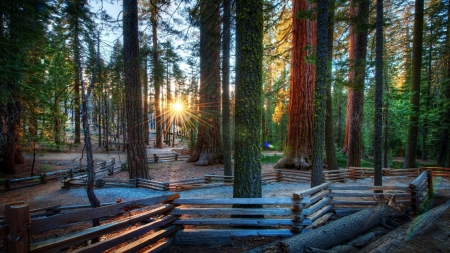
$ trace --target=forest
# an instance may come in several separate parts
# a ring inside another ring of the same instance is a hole
[[[235,175],[235,196],[256,197],[260,194],[260,163],[262,150],[280,150],[284,154],[274,167],[312,170],[312,186],[321,184],[321,178],[313,178],[324,169],[332,170],[344,167],[372,167],[381,173],[381,168],[417,168],[419,159],[430,164],[449,167],[450,155],[450,5],[448,1],[361,0],[357,1],[258,0],[246,1],[182,0],[122,0],[1,0],[0,5],[0,174],[14,173],[16,164],[24,163],[23,152],[64,151],[78,144],[84,145],[88,161],[92,165],[92,147],[126,151],[130,178],[149,178],[146,149],[174,145],[175,138],[188,144],[191,162],[198,166],[223,163],[225,175]],[[112,8],[120,9],[119,13],[109,14]],[[381,185],[380,173],[374,183]]]

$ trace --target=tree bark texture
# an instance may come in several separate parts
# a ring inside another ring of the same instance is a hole
[[[223,152],[221,143],[220,122],[220,51],[220,1],[206,0],[202,0],[200,4],[200,102],[200,115],[197,142],[192,155],[187,162],[195,162],[195,165],[204,166],[214,164],[221,163],[223,159]]]
[[[361,162],[362,144],[362,131],[364,92],[364,86],[366,62],[368,27],[369,5],[369,1],[365,0],[360,1],[351,1],[350,6],[350,13],[351,22],[349,48],[349,69],[348,80],[349,84],[348,91],[348,97],[346,123],[346,138],[348,143],[347,148],[347,167],[360,167]]]
[[[308,59],[313,58],[312,49],[316,44],[316,22],[309,19],[305,16],[305,12],[312,11],[314,4],[306,0],[293,0],[293,14],[292,37],[291,62],[290,94],[289,103],[289,113],[287,135],[286,143],[283,156],[275,165],[276,168],[286,168],[311,169],[311,164],[314,110],[314,92],[315,66]]]
[[[333,124],[334,124],[331,92],[332,78],[332,70],[333,48],[334,26],[334,16],[335,0],[329,0],[328,3],[329,7],[328,14],[328,41],[327,46],[328,50],[327,54],[328,54],[327,84],[326,93],[326,108],[325,131],[325,140],[326,160],[327,166],[329,170],[337,170],[338,168],[334,138],[334,129]]]
[[[230,54],[231,28],[231,7],[230,0],[223,0],[223,32],[222,55],[223,56],[222,63],[222,85],[223,89],[222,94],[222,135],[223,151],[224,173],[225,176],[232,176],[231,151],[231,140],[230,117],[230,98],[229,91],[230,69]]]
[[[325,142],[325,119],[326,111],[327,69],[327,62],[328,58],[327,54],[328,38],[328,0],[318,0],[317,5],[317,31],[316,36],[317,40],[316,59],[315,95],[314,100],[314,116],[313,139],[312,161],[311,188],[322,184],[323,170],[323,154]]]
[[[383,95],[383,20],[384,16],[383,11],[383,0],[377,0],[376,5],[377,12],[376,25],[376,59],[375,88],[375,119],[374,126],[375,130],[374,137],[374,185],[382,185],[382,145],[383,137],[382,133],[383,127],[382,115]]]
[[[422,56],[422,52],[424,9],[424,0],[415,0],[415,6],[413,40],[411,76],[410,94],[410,113],[408,123],[408,129],[406,145],[406,149],[403,168],[412,168],[416,167],[416,156],[417,142],[419,123],[420,94],[421,70]]]
[[[297,235],[281,241],[276,247],[283,252],[292,252],[299,253],[310,252],[310,248],[326,250],[350,240],[362,234],[366,231],[382,223],[383,218],[395,213],[395,209],[386,204],[382,204],[375,207],[366,209],[342,218],[315,229],[307,233]],[[256,250],[250,252],[254,253],[259,252],[264,252],[265,246]]]
[[[139,69],[140,65],[139,52],[138,29],[138,15],[137,0],[123,0],[123,33],[124,45],[125,87],[126,103],[127,139],[127,157],[129,173],[129,178],[140,178],[149,179],[147,163],[147,158],[143,123],[144,125],[142,106],[142,95],[140,81],[140,73]]]
[[[262,68],[263,48],[262,44],[263,38],[263,0],[236,0],[236,75],[235,120],[235,153],[233,197],[238,198],[260,198],[262,195],[260,154],[261,156],[262,104]]]
[[[153,6],[151,15],[152,33],[152,37],[153,49],[152,53],[153,61],[153,75],[155,91],[155,112],[156,142],[155,144],[156,148],[162,149],[162,116],[161,111],[160,96],[161,92],[160,90],[162,78],[161,76],[162,70],[161,64],[159,60],[158,44],[157,35],[157,16],[158,12],[157,6]]]

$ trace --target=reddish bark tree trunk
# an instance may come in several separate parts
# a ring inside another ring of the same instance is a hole
[[[293,0],[292,52],[291,63],[290,95],[289,104],[289,111],[288,130],[285,149],[283,157],[275,165],[276,168],[287,168],[308,169],[311,165],[312,139],[313,134],[314,104],[314,92],[315,66],[307,59],[313,57],[312,49],[316,44],[315,38],[316,30],[315,22],[301,15],[306,11],[312,9],[314,5],[306,0]]]
[[[369,1],[364,0],[358,2],[352,1],[350,9],[350,17],[353,21],[353,24],[350,29],[349,58],[350,64],[350,68],[348,76],[349,88],[347,109],[346,136],[345,138],[347,143],[347,167],[353,166],[358,167],[360,166],[361,155],[362,151],[362,126],[363,114],[364,86],[367,46],[367,35],[368,37],[367,27],[369,8]],[[344,151],[346,146],[344,145]]]

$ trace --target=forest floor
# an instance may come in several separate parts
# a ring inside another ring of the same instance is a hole
[[[44,184],[0,193],[0,215],[3,215],[3,204],[12,201],[24,201],[30,204],[31,209],[34,209],[56,205],[86,204],[88,201],[81,188],[78,194],[73,194],[68,192],[75,192],[79,189],[68,190],[62,190],[60,181],[55,181]],[[194,178],[202,178],[206,174],[223,174],[223,165],[201,166],[195,166],[184,161],[149,164],[152,179],[160,182]],[[395,250],[395,252],[447,252],[442,249],[450,249],[450,209],[442,217],[436,228],[415,238],[414,243],[410,243]],[[233,239],[233,245],[218,247],[174,247],[170,252],[181,253],[231,252],[235,253],[242,252],[267,244],[279,238],[254,237],[242,239]],[[40,173],[63,169],[80,164],[81,149],[74,149],[70,152],[52,153],[48,152],[41,154],[36,158],[35,173]],[[440,179],[436,181],[435,190],[438,196],[432,206],[439,205],[450,199],[450,180]],[[126,161],[126,153],[115,151],[105,152],[98,149],[94,154],[95,161],[104,161],[115,157],[117,163]],[[4,178],[14,178],[30,176],[32,156],[26,155],[26,163],[18,166],[16,175],[0,175]],[[176,152],[171,148],[167,147],[161,150],[152,148],[146,149],[149,155],[154,154]],[[107,198],[100,200],[104,202],[113,201],[124,192],[120,189],[118,195],[108,194]],[[411,178],[402,178],[390,183],[410,184]],[[273,170],[273,164],[262,164],[262,172]],[[291,196],[293,191],[279,190],[280,197]],[[112,177],[128,178],[127,172],[121,172]],[[367,180],[357,183],[360,184],[370,184]],[[147,192],[135,193],[136,197],[140,194],[148,194]],[[74,231],[71,229],[62,233]],[[88,223],[80,227],[89,226]],[[71,252],[70,248],[64,252]],[[136,191],[141,189],[129,189]],[[125,197],[122,201],[128,201]],[[162,195],[168,192],[161,192]],[[303,187],[308,187],[306,183]],[[72,228],[76,230],[81,228]]]

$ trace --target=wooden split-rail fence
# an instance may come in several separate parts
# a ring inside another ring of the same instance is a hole
[[[63,178],[66,181],[83,179],[87,177],[87,166],[78,166],[74,167],[71,167],[67,169],[49,172],[34,176],[21,178],[10,179],[6,179],[0,180],[0,185],[4,185],[3,191],[13,190],[47,183],[49,181]],[[113,157],[111,160],[94,163],[94,167],[98,178],[113,174],[119,172],[121,169],[121,167],[114,167],[115,163],[115,159]]]
[[[76,252],[99,252],[112,249],[116,252],[134,252],[145,247],[151,247],[148,252],[159,252],[173,245],[210,245],[231,244],[231,237],[262,236],[291,236],[297,233],[306,232],[313,228],[316,222],[332,215],[346,215],[351,207],[367,208],[376,205],[382,193],[386,198],[396,195],[398,204],[411,207],[415,212],[425,200],[433,196],[432,179],[432,171],[423,172],[408,185],[381,186],[337,185],[327,182],[319,186],[294,193],[291,198],[243,198],[185,199],[179,198],[179,193],[119,203],[110,203],[98,208],[67,212],[64,210],[86,207],[82,206],[63,207],[55,206],[31,211],[26,203],[13,203],[5,205],[5,215],[0,222],[0,239],[3,243],[3,250],[6,246],[12,252],[52,252],[78,244]],[[100,226],[92,227],[66,235],[37,242],[32,242],[30,237],[49,231],[96,219],[104,219]],[[81,248],[80,244],[86,241],[105,236],[108,238]],[[129,213],[132,208],[148,206],[133,214]],[[121,229],[122,233],[113,233]],[[374,198],[369,201],[363,198]],[[112,217],[116,218],[108,221]]]

